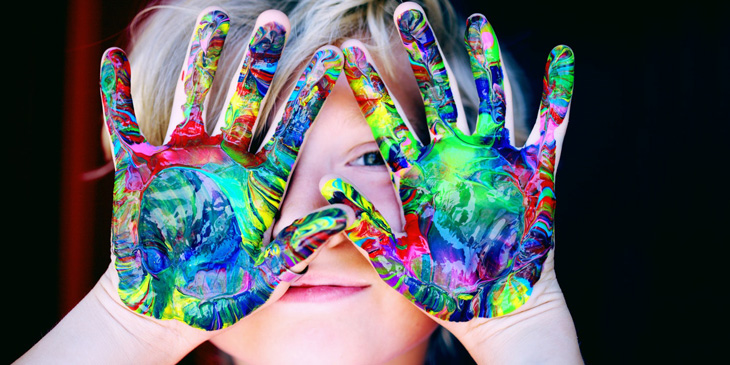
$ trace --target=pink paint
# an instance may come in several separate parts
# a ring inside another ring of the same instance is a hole
[[[481,33],[481,37],[482,45],[483,49],[488,49],[493,47],[494,42],[494,38],[491,32],[483,32]]]

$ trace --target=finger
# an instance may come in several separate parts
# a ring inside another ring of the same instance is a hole
[[[402,42],[409,56],[411,67],[417,80],[426,111],[427,123],[433,139],[448,133],[457,131],[461,128],[466,128],[466,123],[461,105],[455,102],[458,95],[458,87],[449,78],[450,70],[442,54],[439,46],[431,27],[420,6],[410,3],[404,3],[397,8],[394,14],[396,25],[400,33]]]
[[[505,91],[499,45],[492,26],[482,14],[474,14],[467,21],[467,32],[465,36],[465,40],[470,58],[471,66],[480,102],[478,119],[476,127],[476,135],[486,137],[494,137],[499,133],[503,132],[505,123],[506,104]]]
[[[170,122],[165,140],[165,144],[182,147],[195,143],[199,143],[206,134],[203,114],[207,94],[212,84],[223,44],[229,28],[229,20],[228,15],[219,9],[212,7],[206,9],[200,14],[188,47],[188,56],[183,66],[176,90]]]
[[[331,204],[342,204],[352,209],[354,213],[354,220],[347,228],[348,237],[357,245],[364,248],[368,251],[371,251],[367,248],[375,244],[379,247],[382,236],[391,236],[392,234],[389,225],[381,213],[375,208],[373,204],[360,194],[354,186],[340,178],[334,178],[324,181],[321,185],[321,192],[323,196]]]
[[[256,154],[257,159],[264,162],[265,168],[260,171],[266,174],[273,173],[280,177],[287,177],[291,171],[307,132],[320,110],[324,102],[331,91],[342,69],[342,56],[340,50],[332,46],[325,46],[316,52],[298,80],[292,93],[285,107],[284,113],[271,139],[266,144],[263,149]]]
[[[396,100],[392,99],[386,85],[380,77],[367,51],[360,42],[349,40],[342,44],[345,59],[344,69],[347,79],[363,114],[371,129],[383,157],[390,167],[392,172],[397,172],[404,168],[411,166],[418,158],[422,146],[409,127],[402,111]]]
[[[317,211],[295,221],[279,233],[274,241],[265,248],[265,259],[269,260],[268,264],[274,275],[280,275],[287,269],[292,269],[296,265],[306,260],[330,238],[346,228],[348,223],[348,211],[339,207],[330,206],[322,210]]]
[[[261,14],[257,21],[247,49],[239,65],[240,71],[232,81],[228,93],[229,104],[226,112],[222,113],[214,130],[223,129],[223,148],[227,150],[230,155],[242,157],[247,155],[248,150],[259,112],[261,106],[270,86],[285,43],[286,35],[290,28],[289,22],[286,15],[276,10],[270,10]]]
[[[322,195],[332,204],[342,204],[352,209],[355,217],[352,223],[345,230],[349,238],[352,242],[366,251],[375,269],[384,281],[399,292],[404,293],[408,287],[403,285],[403,274],[405,270],[399,256],[402,247],[398,246],[396,239],[383,215],[352,185],[340,178],[326,178],[320,183]]]
[[[101,60],[100,83],[102,106],[105,121],[110,137],[115,166],[119,170],[124,154],[130,152],[130,146],[139,145],[147,143],[140,131],[136,119],[131,95],[130,66],[126,54],[120,48],[110,48],[104,54]]]
[[[556,202],[554,187],[554,174],[557,161],[557,153],[560,147],[556,142],[556,134],[561,139],[567,125],[566,121],[573,90],[573,77],[574,57],[571,49],[566,46],[559,46],[554,48],[548,58],[545,77],[543,83],[544,87],[540,111],[535,129],[539,129],[539,135],[534,143],[528,142],[527,149],[538,150],[529,155],[537,165],[538,172],[531,178],[527,188],[532,190],[530,208],[525,214],[527,233],[523,239],[522,247],[525,254],[516,259],[521,264],[530,260],[535,256],[543,256],[552,246],[554,214]]]
[[[543,80],[543,92],[539,111],[536,123],[530,136],[527,141],[526,146],[538,145],[538,157],[541,174],[553,174],[564,135],[567,128],[567,117],[572,96],[574,79],[574,56],[572,51],[569,47],[562,45],[554,48],[548,58],[546,65],[545,76]]]

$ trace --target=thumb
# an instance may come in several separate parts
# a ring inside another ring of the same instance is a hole
[[[273,274],[279,276],[287,269],[291,269],[297,264],[306,260],[331,237],[341,232],[347,227],[348,219],[348,214],[344,207],[331,206],[324,209],[317,211],[295,221],[289,226],[283,229],[266,248],[265,259]]]
[[[321,184],[321,193],[330,204],[342,204],[350,208],[354,211],[355,217],[354,221],[345,230],[349,238],[357,245],[364,248],[369,251],[367,247],[384,241],[382,236],[393,237],[389,224],[375,206],[357,191],[355,187],[347,182],[340,178],[325,178]]]

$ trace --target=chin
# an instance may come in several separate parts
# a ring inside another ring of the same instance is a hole
[[[371,364],[376,363],[409,364],[423,363],[429,337],[438,324],[383,282],[378,282],[353,294],[324,300],[280,300],[257,311],[212,339],[212,343],[232,357],[236,364],[271,364],[292,363],[301,364],[318,363]]]

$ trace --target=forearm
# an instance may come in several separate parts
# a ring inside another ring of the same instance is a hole
[[[207,338],[206,333],[189,327],[176,321],[159,321],[136,314],[124,307],[122,303],[115,299],[115,285],[109,275],[104,275],[91,291],[63,320],[20,359],[18,363],[97,363],[114,364],[118,363],[155,364],[175,363]]]

